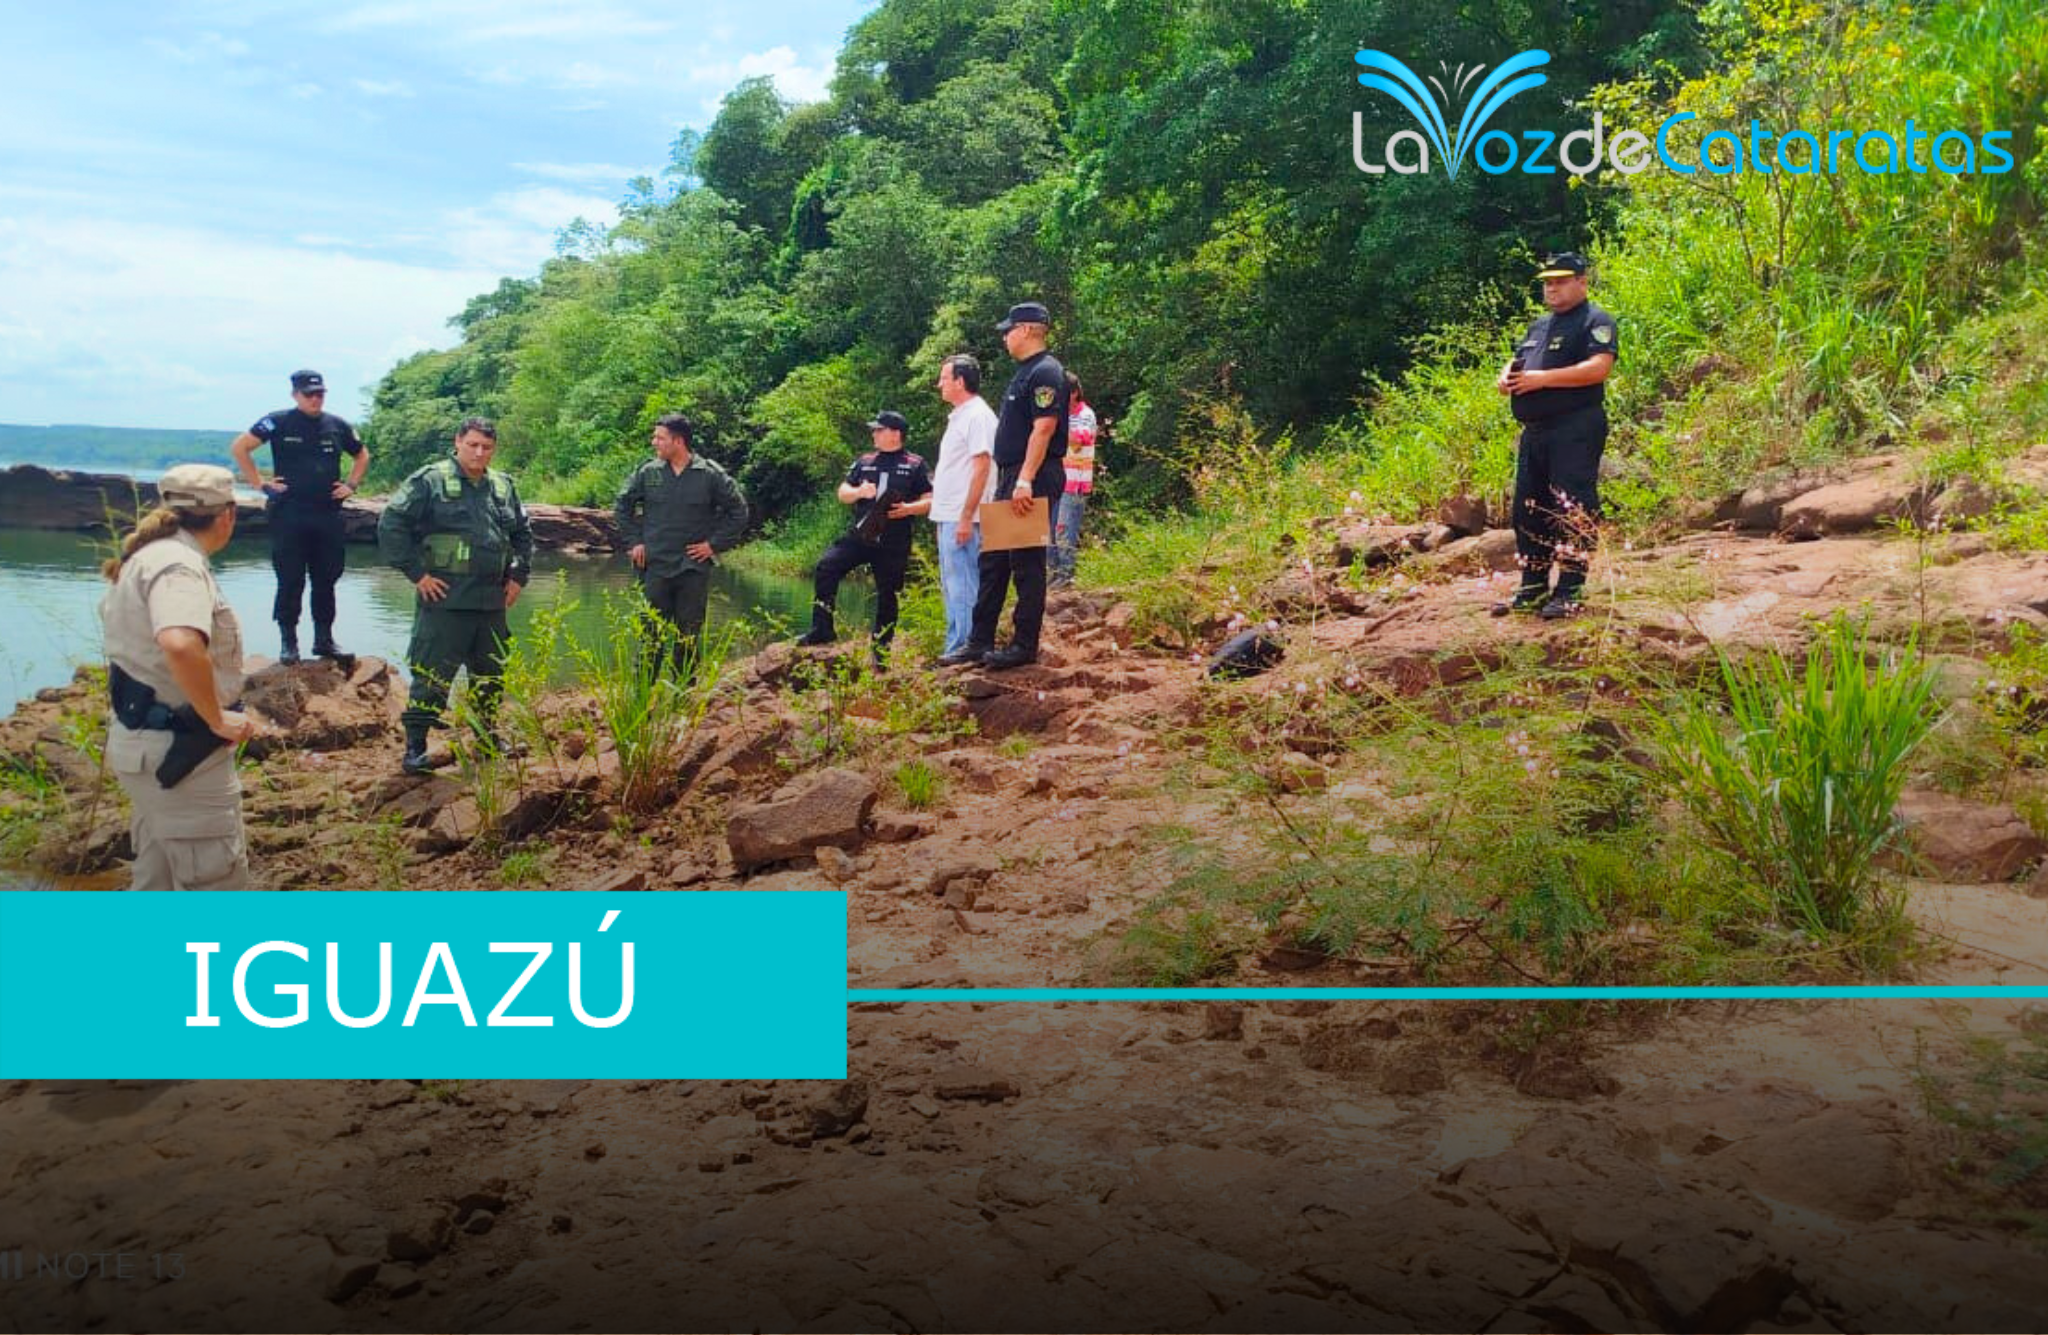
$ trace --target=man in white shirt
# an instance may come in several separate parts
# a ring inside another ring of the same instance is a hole
[[[998,418],[978,393],[982,370],[972,355],[956,354],[943,361],[936,386],[941,396],[952,407],[939,449],[929,513],[937,529],[938,564],[946,621],[945,655],[956,653],[968,643],[974,606],[979,591],[978,562],[980,551],[979,506],[991,498],[993,482],[992,452]]]

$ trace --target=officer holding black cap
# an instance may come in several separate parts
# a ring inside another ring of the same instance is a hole
[[[304,592],[310,575],[315,656],[345,657],[334,639],[335,588],[346,563],[341,503],[357,491],[370,463],[370,454],[347,421],[324,410],[327,388],[319,372],[301,369],[290,376],[295,407],[266,415],[233,442],[232,452],[244,482],[268,495],[270,542],[277,587],[273,611],[280,633],[279,661],[289,665],[299,662],[298,624]],[[271,447],[273,477],[264,481],[254,464],[254,451],[265,443]],[[339,459],[344,453],[353,457],[346,480],[341,477]]]
[[[1046,499],[1048,547],[1052,530],[1052,509],[1064,489],[1069,424],[1067,375],[1063,366],[1048,350],[1050,314],[1041,302],[1016,303],[996,327],[1018,368],[1005,391],[999,411],[993,453],[998,478],[993,500],[1010,504],[1019,516],[1029,513],[1034,499]],[[1047,547],[1034,547],[982,552],[978,562],[979,588],[968,645],[938,660],[943,664],[980,663],[992,669],[1006,669],[1036,662],[1045,607],[1047,574]],[[996,650],[994,642],[1004,603],[1013,582],[1017,593],[1011,644]]]
[[[924,458],[903,448],[908,420],[896,411],[881,411],[868,424],[875,449],[856,460],[835,493],[840,503],[856,506],[853,528],[828,548],[815,568],[812,626],[796,643],[806,646],[831,644],[836,637],[834,620],[838,585],[849,572],[863,565],[872,567],[877,595],[874,625],[874,654],[878,667],[895,631],[900,596],[907,574],[914,534],[918,526],[908,521],[929,512],[932,483]]]
[[[1608,427],[1604,406],[1604,385],[1618,356],[1618,330],[1613,316],[1587,299],[1587,259],[1574,251],[1550,255],[1538,272],[1548,313],[1532,324],[1496,383],[1521,425],[1512,515],[1522,581],[1513,598],[1492,608],[1495,615],[1539,613],[1544,619],[1562,619],[1580,611],[1589,555],[1595,543],[1600,512],[1597,483]],[[1550,583],[1553,564],[1559,572],[1554,592]]]

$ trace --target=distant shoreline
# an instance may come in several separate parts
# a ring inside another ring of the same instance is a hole
[[[112,524],[128,524],[139,510],[156,503],[156,487],[152,476],[164,471],[144,469],[131,473],[92,471],[34,463],[0,464],[0,528],[105,533]],[[536,502],[525,505],[538,548],[574,555],[601,555],[618,550],[612,513],[594,508],[550,505]],[[344,536],[350,542],[373,543],[385,499],[351,497],[341,503]],[[238,528],[247,534],[266,530],[269,511],[261,494],[238,487]]]

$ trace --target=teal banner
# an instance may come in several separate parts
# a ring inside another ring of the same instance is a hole
[[[311,892],[86,893],[0,891],[0,1079],[394,1078],[822,1079],[846,1076],[846,897],[843,892],[611,894],[500,891],[447,893]]]

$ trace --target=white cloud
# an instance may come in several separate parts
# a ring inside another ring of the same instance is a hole
[[[496,287],[500,269],[412,264],[122,219],[84,219],[68,214],[0,217],[0,290],[7,291],[9,324],[0,328],[0,396],[13,420],[235,429],[283,400],[283,376],[297,364],[317,365],[335,388],[335,410],[355,417],[365,404],[361,394],[404,352],[453,343],[446,321],[472,296]],[[317,325],[307,326],[305,311],[321,311]]]
[[[225,38],[221,34],[211,31],[198,33],[191,41],[181,44],[162,38],[147,38],[147,45],[177,64],[191,65],[238,58],[249,54],[250,47],[242,40]]]
[[[433,29],[459,44],[541,38],[590,40],[620,37],[645,37],[670,31],[675,25],[671,21],[655,18],[618,4],[578,3],[574,0],[401,0],[395,4],[379,0],[350,8],[319,23],[320,29],[337,33],[400,28]]]
[[[629,73],[585,61],[576,61],[560,72],[554,79],[556,86],[565,88],[586,89],[630,85],[638,82],[637,77]]]
[[[414,90],[402,80],[380,81],[357,78],[353,81],[354,87],[366,96],[378,98],[410,98],[414,96]]]
[[[315,249],[332,249],[365,250],[374,249],[374,243],[360,239],[317,233],[302,233],[293,237],[294,244]]]
[[[696,81],[714,85],[719,89],[718,99],[708,104],[714,109],[727,91],[740,80],[765,75],[771,77],[782,96],[795,102],[815,102],[826,98],[834,69],[834,60],[829,52],[819,52],[815,63],[805,64],[791,46],[780,45],[761,52],[744,54],[735,61],[700,65],[691,72]]]
[[[514,162],[512,168],[527,174],[578,185],[614,184],[620,186],[638,175],[653,175],[653,169],[602,162],[571,163],[535,162]]]
[[[301,82],[290,85],[286,90],[289,95],[296,99],[305,100],[319,95],[322,91],[319,84],[308,82]]]
[[[451,261],[460,268],[488,270],[505,275],[528,275],[554,253],[555,234],[580,217],[604,227],[616,221],[617,213],[613,202],[595,195],[580,194],[554,186],[530,186],[497,194],[485,204],[448,211],[433,238],[444,247]]]

